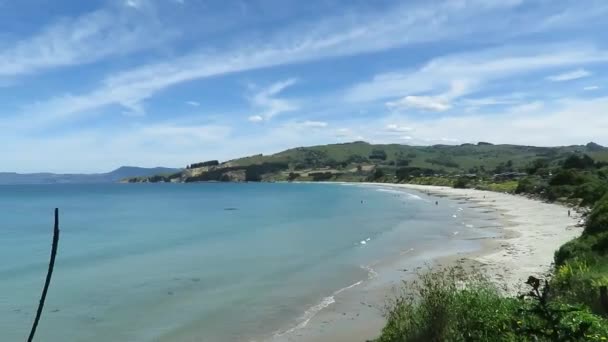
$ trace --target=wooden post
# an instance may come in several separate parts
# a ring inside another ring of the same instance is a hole
[[[28,342],[32,342],[40,319],[44,305],[51,279],[54,266],[57,249],[58,245],[59,235],[59,225],[58,210],[59,209],[55,208],[54,215],[55,218],[53,234],[53,239],[51,253],[47,274],[44,286],[40,300],[35,319],[28,338]]]

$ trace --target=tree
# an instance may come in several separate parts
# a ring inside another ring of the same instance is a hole
[[[386,160],[387,156],[385,151],[383,150],[382,150],[377,149],[373,150],[369,157],[369,159]]]
[[[453,187],[456,188],[467,188],[469,181],[469,179],[465,177],[459,177],[454,183]]]
[[[566,169],[581,169],[594,168],[595,164],[594,160],[590,157],[588,155],[584,154],[581,156],[574,154],[564,160],[563,167]]]
[[[292,181],[300,177],[300,173],[290,172],[288,176],[288,180],[291,181]]]
[[[549,160],[545,158],[538,158],[529,164],[526,168],[526,172],[529,174],[537,174],[538,170],[545,169],[549,167]]]

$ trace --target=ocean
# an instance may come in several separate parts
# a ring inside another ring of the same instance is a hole
[[[482,226],[490,213],[481,212],[465,202],[430,197],[425,194],[381,187],[337,184],[229,183],[199,183],[191,184],[32,185],[0,186],[0,341],[21,341],[26,339],[32,323],[46,274],[52,238],[53,208],[59,208],[61,236],[54,274],[36,340],[44,341],[259,341],[303,326],[319,311],[332,304],[332,294],[347,291],[378,274],[374,266],[399,257],[407,250],[424,250],[424,257],[430,259],[448,251],[470,251],[479,247],[477,239],[493,233]]]

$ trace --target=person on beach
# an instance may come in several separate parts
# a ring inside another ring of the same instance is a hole
[[[438,205],[438,201],[436,201],[435,204]]]
[[[568,210],[568,217],[571,217],[571,212],[572,211]]]

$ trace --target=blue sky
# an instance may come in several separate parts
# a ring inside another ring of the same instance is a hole
[[[398,143],[415,145],[454,144],[482,141],[548,146],[578,144],[594,141],[608,146],[608,16],[608,1],[526,0],[375,1],[289,0],[229,1],[196,0],[20,1],[0,1],[0,171],[103,172],[122,165],[181,167],[193,162],[211,159],[224,160],[250,154],[276,152],[289,147],[360,140],[378,143]]]

